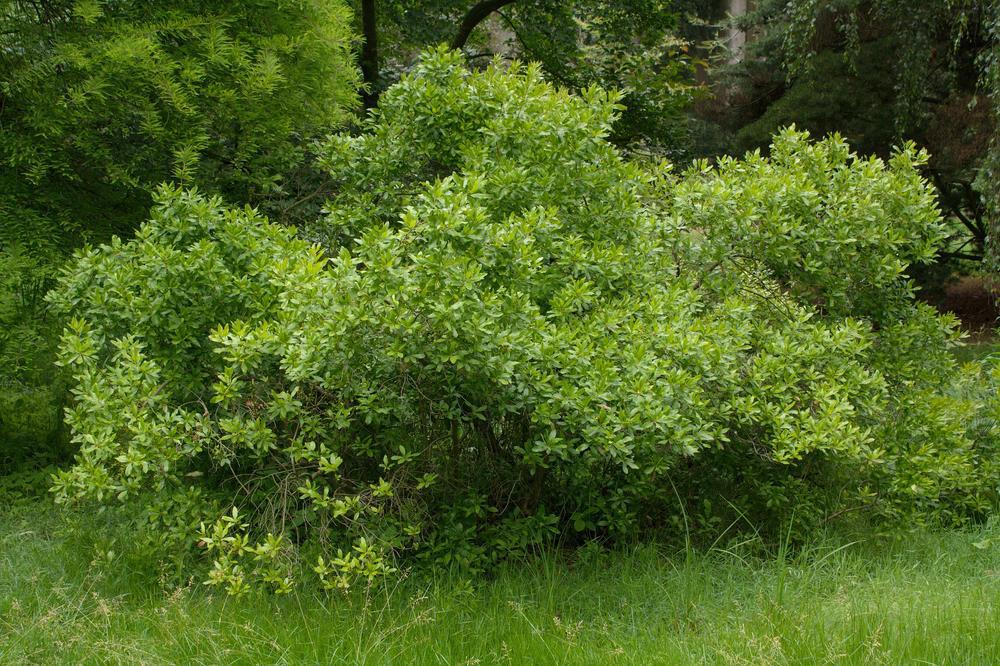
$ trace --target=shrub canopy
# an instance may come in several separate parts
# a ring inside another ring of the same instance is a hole
[[[216,559],[210,579],[238,594],[256,579],[287,591],[303,557],[324,587],[391,573],[404,553],[441,565],[479,569],[559,534],[622,535],[670,524],[681,503],[713,520],[711,507],[732,506],[766,528],[795,515],[811,522],[861,503],[887,516],[964,521],[994,500],[996,430],[977,402],[955,388],[954,322],[914,302],[905,271],[910,262],[929,259],[942,235],[939,213],[918,168],[926,156],[908,146],[887,162],[857,157],[836,136],[815,144],[791,130],[776,137],[770,159],[756,154],[675,175],[666,164],[626,161],[606,138],[619,107],[615,95],[591,88],[578,97],[548,86],[533,66],[468,73],[455,53],[436,52],[387,93],[360,135],[334,135],[322,151],[339,193],[302,240],[248,210],[231,210],[195,192],[163,188],[151,219],[130,243],[117,242],[81,253],[50,298],[58,309],[74,317],[63,339],[61,359],[77,379],[69,421],[80,449],[76,465],[55,480],[58,497],[147,502],[176,547],[204,546]]]

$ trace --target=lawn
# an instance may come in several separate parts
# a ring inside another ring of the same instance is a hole
[[[960,363],[965,363],[981,361],[995,354],[1000,354],[1000,342],[995,336],[983,336],[976,338],[970,339],[954,350],[955,357]]]
[[[0,514],[0,663],[259,664],[263,663],[456,664],[1000,664],[1000,527],[997,522],[967,531],[913,533],[902,538],[849,540],[832,536],[792,555],[750,555],[752,544],[720,546],[706,552],[671,552],[645,545],[618,552],[587,548],[567,556],[546,555],[474,584],[455,579],[405,580],[392,589],[355,590],[350,595],[225,598],[196,583],[178,587],[163,583],[130,552],[108,554],[101,517],[59,513],[45,501],[27,501]]]

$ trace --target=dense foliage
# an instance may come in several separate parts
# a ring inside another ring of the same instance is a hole
[[[148,214],[151,190],[163,180],[195,184],[235,202],[255,202],[284,217],[310,186],[308,142],[347,118],[357,87],[347,9],[339,0],[264,0],[253,2],[176,1],[6,0],[0,5],[0,252],[0,447],[27,438],[24,447],[38,447],[54,438],[60,392],[51,388],[50,322],[39,305],[60,263],[81,243],[107,240],[113,233],[127,234]]]
[[[385,94],[360,135],[334,135],[321,152],[339,193],[302,240],[249,209],[226,209],[218,199],[175,188],[161,189],[152,217],[132,240],[81,252],[49,299],[72,319],[61,344],[61,362],[75,378],[68,420],[80,449],[76,464],[56,478],[57,497],[145,505],[166,552],[204,548],[215,563],[208,580],[238,594],[257,582],[287,592],[306,567],[328,589],[392,573],[405,558],[476,571],[561,534],[620,536],[670,525],[680,509],[709,523],[733,508],[766,532],[790,517],[812,523],[856,508],[894,519],[963,521],[987,510],[996,497],[997,400],[980,378],[959,379],[947,348],[956,337],[953,322],[914,302],[905,268],[932,257],[944,234],[932,192],[917,170],[927,156],[907,146],[888,161],[856,157],[836,136],[815,144],[793,131],[777,136],[769,158],[754,154],[674,175],[667,164],[627,161],[607,139],[619,109],[617,96],[591,87],[580,98],[548,86],[535,66],[467,72],[458,53],[437,51]]]

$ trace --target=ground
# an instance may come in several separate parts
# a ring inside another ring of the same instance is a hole
[[[0,664],[193,664],[825,664],[1000,664],[1000,522],[965,530],[854,539],[831,535],[793,555],[757,553],[752,540],[698,551],[641,546],[615,551],[587,548],[570,555],[546,555],[474,584],[450,578],[416,580],[329,596],[301,592],[283,599],[265,595],[230,600],[195,582],[178,586],[160,579],[129,552],[107,553],[101,516],[58,513],[47,501],[29,500],[0,512]]]

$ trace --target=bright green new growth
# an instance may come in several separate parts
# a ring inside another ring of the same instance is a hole
[[[239,594],[257,582],[288,592],[297,576],[313,574],[328,589],[392,573],[408,557],[476,571],[563,533],[623,535],[669,523],[682,503],[713,521],[727,504],[765,527],[794,516],[811,522],[861,505],[886,516],[963,521],[995,501],[996,413],[976,414],[979,378],[958,387],[947,347],[955,337],[953,323],[914,303],[904,272],[908,263],[929,258],[943,233],[931,192],[916,170],[925,156],[907,147],[889,162],[856,158],[837,137],[816,144],[791,131],[776,137],[772,159],[753,155],[675,177],[665,165],[628,162],[605,140],[618,109],[616,96],[594,89],[579,98],[549,87],[533,66],[468,73],[457,54],[439,51],[384,95],[361,136],[333,136],[324,150],[326,167],[340,184],[327,216],[306,230],[312,246],[248,210],[232,211],[193,192],[163,189],[152,218],[130,243],[117,242],[81,254],[50,301],[75,318],[63,338],[61,360],[76,377],[75,403],[67,415],[80,451],[76,465],[55,480],[58,497],[147,502],[171,550],[203,546],[216,561],[208,580]]]
[[[281,187],[282,177],[301,164],[304,150],[297,140],[344,120],[355,100],[356,75],[350,53],[349,12],[336,0],[263,0],[247,4],[202,0],[102,2],[95,0],[14,1],[4,9],[2,47],[5,134],[0,143],[0,162],[36,185],[86,180],[144,188],[168,179],[205,184],[238,200],[252,200]]]

